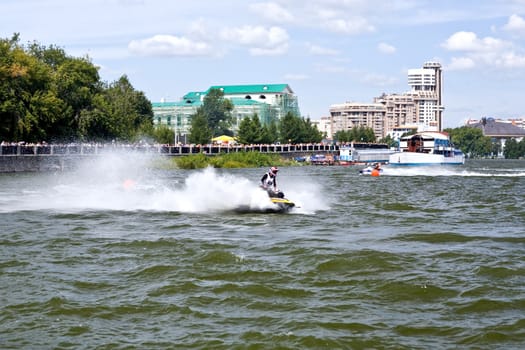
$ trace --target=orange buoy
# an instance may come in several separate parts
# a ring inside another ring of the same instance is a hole
[[[376,169],[373,169],[371,172],[371,176],[378,177],[376,176],[380,176],[380,171]]]

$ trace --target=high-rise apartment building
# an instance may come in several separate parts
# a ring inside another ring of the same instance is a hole
[[[386,133],[385,126],[385,117],[386,109],[384,105],[380,103],[367,103],[348,102],[341,104],[335,104],[330,106],[330,112],[332,135],[334,135],[338,131],[347,131],[353,128],[362,126],[371,128],[378,139],[384,137]]]
[[[434,128],[438,131],[442,131],[443,123],[442,117],[444,108],[442,102],[442,92],[443,86],[442,67],[440,63],[436,62],[426,62],[421,69],[408,69],[408,83],[411,88],[411,93],[416,94],[415,99],[416,111],[416,119],[417,123],[425,126]]]
[[[442,102],[443,78],[441,64],[436,62],[426,62],[422,68],[408,70],[408,83],[410,91],[400,94],[384,94],[375,98],[372,104],[366,103],[349,102],[342,104],[333,104],[330,109],[332,135],[341,130],[348,130],[354,127],[364,126],[373,128],[376,135],[380,138],[392,133],[394,129],[405,128],[417,128],[423,130],[442,131],[443,123],[442,117],[444,108]]]

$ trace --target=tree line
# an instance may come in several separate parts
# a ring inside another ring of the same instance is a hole
[[[445,129],[449,134],[454,145],[465,153],[470,158],[491,158],[495,157],[503,151],[503,156],[508,159],[516,159],[525,157],[525,138],[518,142],[516,139],[511,138],[506,141],[504,149],[499,139],[493,139],[490,137],[483,135],[483,131],[481,129],[473,127],[464,126],[459,128]]]
[[[11,38],[0,39],[0,140],[33,142],[96,141],[136,141],[140,138],[147,137],[162,143],[171,143],[174,139],[174,131],[165,126],[153,128],[153,106],[142,91],[136,91],[125,74],[112,83],[101,81],[98,70],[88,57],[71,57],[62,48],[52,45],[47,47],[36,42],[21,44],[19,34],[15,33]],[[290,113],[278,119],[262,125],[259,116],[255,114],[242,120],[236,134],[238,142],[246,144],[297,143],[320,143],[324,135],[309,120]],[[233,103],[225,98],[222,90],[212,89],[205,97],[202,105],[192,117],[189,139],[193,144],[208,144],[214,136],[225,135],[233,136]],[[471,158],[492,157],[500,153],[502,148],[500,141],[484,136],[480,129],[469,127],[445,129],[451,136],[452,142]],[[372,128],[357,127],[347,131],[338,131],[334,138],[339,142],[377,142]],[[516,158],[525,157],[525,139],[518,141],[509,138],[503,151],[505,158]],[[378,141],[393,146],[396,141],[388,137]]]
[[[61,48],[54,46],[47,47],[36,42],[21,45],[18,34],[14,34],[10,39],[0,39],[0,136],[1,140],[34,142],[45,141],[51,142],[76,141],[121,140],[132,141],[141,135],[153,133],[153,116],[152,105],[142,92],[135,90],[125,75],[110,83],[101,81],[97,68],[87,56],[79,58],[70,56]]]

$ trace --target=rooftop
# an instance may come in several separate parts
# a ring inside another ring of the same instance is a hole
[[[487,118],[478,123],[472,124],[466,126],[478,128],[482,130],[485,136],[494,137],[525,137],[525,129],[516,126],[509,123],[505,123],[496,121],[492,118]]]
[[[248,94],[279,93],[294,93],[291,89],[288,84],[256,84],[254,85],[221,85],[211,86],[206,93],[207,93],[212,89],[219,89],[223,91],[225,95],[232,94]]]

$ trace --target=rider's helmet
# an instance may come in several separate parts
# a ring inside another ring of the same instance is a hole
[[[277,167],[274,166],[270,168],[270,173],[275,176],[279,170]]]

